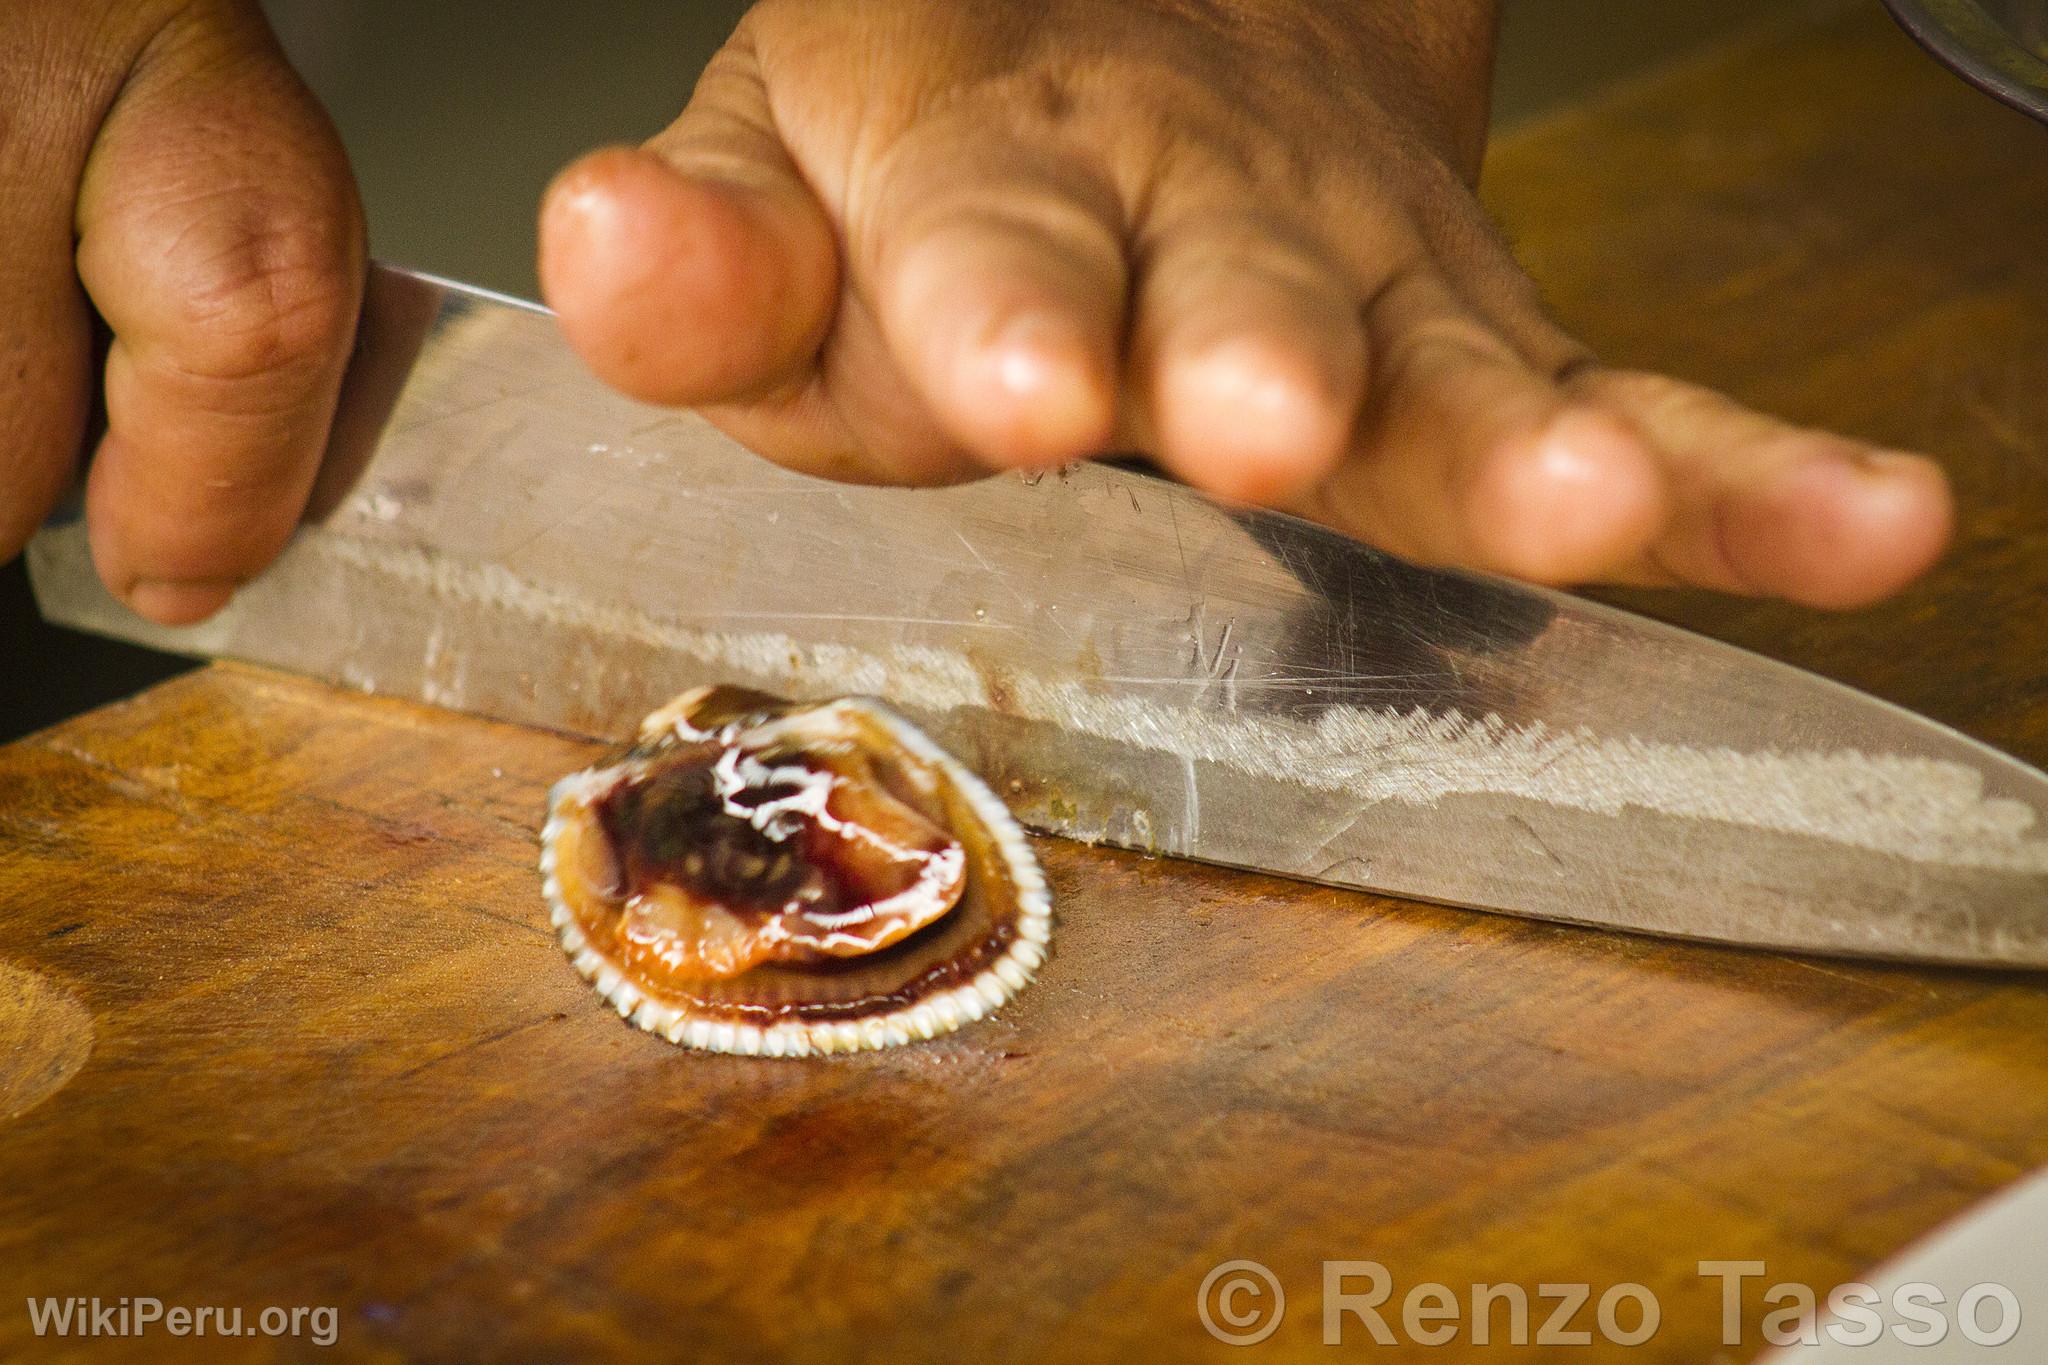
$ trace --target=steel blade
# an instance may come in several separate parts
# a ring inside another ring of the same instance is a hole
[[[458,286],[378,269],[343,414],[307,523],[279,563],[216,618],[190,630],[153,627],[119,607],[98,585],[76,514],[53,520],[28,550],[37,597],[48,619],[183,652],[240,658],[504,719],[611,737],[685,685],[724,679],[800,697],[860,691],[889,698],[985,774],[1029,824],[1080,838],[1476,908],[1684,937],[1845,954],[2048,967],[2048,778],[1961,735],[1796,669],[1595,604],[1498,580],[1418,569],[1291,517],[1226,510],[1174,484],[1099,464],[942,490],[874,489],[826,483],[772,468],[692,415],[631,403],[589,378],[543,311]]]

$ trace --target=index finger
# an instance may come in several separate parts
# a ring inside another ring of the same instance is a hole
[[[110,114],[88,163],[79,201],[78,274],[115,335],[105,371],[108,428],[88,480],[87,513],[96,567],[111,591],[143,615],[174,625],[209,616],[283,547],[304,505],[326,439],[351,341],[365,267],[360,216],[344,155],[331,128],[253,17],[244,24],[167,30]]]

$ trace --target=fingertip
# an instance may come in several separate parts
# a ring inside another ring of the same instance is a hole
[[[136,614],[161,625],[180,626],[195,624],[210,617],[226,606],[240,586],[239,581],[218,579],[190,581],[143,579],[135,582],[119,595]]]
[[[660,193],[688,183],[655,153],[641,148],[619,145],[598,148],[577,158],[557,172],[543,192],[540,217],[539,265],[544,287],[552,281],[570,288],[582,282],[576,252],[587,250],[617,250],[621,260],[604,262],[614,267],[638,266],[644,273],[653,274],[654,265],[643,252],[630,249],[645,245],[631,211],[633,195]]]
[[[1049,307],[1027,307],[988,327],[983,336],[962,346],[951,372],[951,392],[933,395],[950,412],[951,424],[973,452],[986,463],[999,468],[1040,468],[1067,463],[1102,451],[1112,439],[1116,407],[1104,349],[1082,324]]]
[[[1077,165],[968,132],[935,141],[902,161],[855,233],[854,258],[866,263],[863,295],[871,299],[888,353],[942,430],[975,461],[992,468],[1044,468],[1103,453],[1115,437],[1128,265],[1114,203],[1107,190]]]
[[[1754,587],[1815,608],[1841,610],[1866,606],[1893,595],[1931,568],[1951,539],[1954,520],[1953,498],[1945,474],[1934,462],[1911,454],[1882,452],[1830,441],[1806,458],[1789,462],[1759,486],[1731,498],[1720,513],[1724,551],[1738,573]]]
[[[836,280],[835,250],[814,209],[791,193],[683,174],[650,150],[615,146],[590,153],[563,170],[546,191],[541,212],[539,270],[543,293],[571,343],[602,379],[632,396],[651,402],[683,404],[733,400],[770,386],[807,361],[828,318]]]
[[[164,626],[185,626],[204,620],[225,606],[244,580],[222,572],[218,544],[155,544],[150,522],[138,527],[128,525],[130,510],[109,497],[102,463],[96,463],[88,493],[88,543],[95,571],[111,595],[141,617]],[[162,528],[166,535],[184,538],[185,527]]]
[[[89,550],[99,578],[113,596],[147,619],[166,625],[189,625],[218,611],[241,586],[267,568],[290,541],[305,497],[296,474],[281,475],[279,482],[194,481],[162,448],[111,431],[99,444],[87,476],[85,506]]]
[[[1181,476],[1214,495],[1239,502],[1271,505],[1299,494],[1329,474],[1348,448],[1362,384],[1362,356],[1316,358],[1258,336],[1235,336],[1163,362],[1154,401],[1162,459]]]
[[[558,174],[545,193],[540,220],[538,270],[542,293],[571,344],[604,381],[632,396],[654,402],[689,402],[716,380],[695,348],[678,355],[673,338],[678,328],[694,330],[708,320],[688,317],[677,296],[686,293],[731,297],[737,284],[731,262],[748,249],[744,225],[718,196],[701,194],[651,153],[615,146],[588,153]]]
[[[1606,577],[1640,557],[1666,524],[1671,512],[1671,493],[1652,453],[1634,428],[1610,414],[1573,406],[1557,414],[1532,436],[1504,443],[1485,455],[1476,468],[1465,501],[1469,532],[1481,564],[1492,572],[1562,586]]]

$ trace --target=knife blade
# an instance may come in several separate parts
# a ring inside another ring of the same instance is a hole
[[[184,653],[243,659],[487,716],[608,738],[628,735],[640,715],[689,684],[728,680],[799,698],[861,692],[888,698],[981,772],[1027,824],[1076,838],[1478,909],[1680,937],[1825,953],[1969,964],[2048,966],[2048,777],[1959,734],[1800,670],[1604,606],[1502,580],[1419,568],[1280,513],[1226,509],[1179,485],[1101,463],[923,491],[832,484],[772,467],[691,413],[645,406],[607,390],[582,368],[543,309],[446,281],[378,266],[370,282],[355,362],[306,522],[278,563],[208,623],[172,630],[134,617],[97,583],[75,505],[55,515],[27,550],[36,599],[48,620]]]

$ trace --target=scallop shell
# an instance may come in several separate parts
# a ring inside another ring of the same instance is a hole
[[[987,785],[911,723],[878,701],[858,696],[805,706],[731,687],[686,692],[645,719],[635,744],[611,760],[562,779],[551,791],[539,865],[553,926],[572,964],[626,1020],[677,1045],[745,1055],[796,1056],[872,1050],[947,1034],[1000,1008],[1030,981],[1049,954],[1050,892],[1022,829]],[[875,885],[889,895],[857,895]]]

